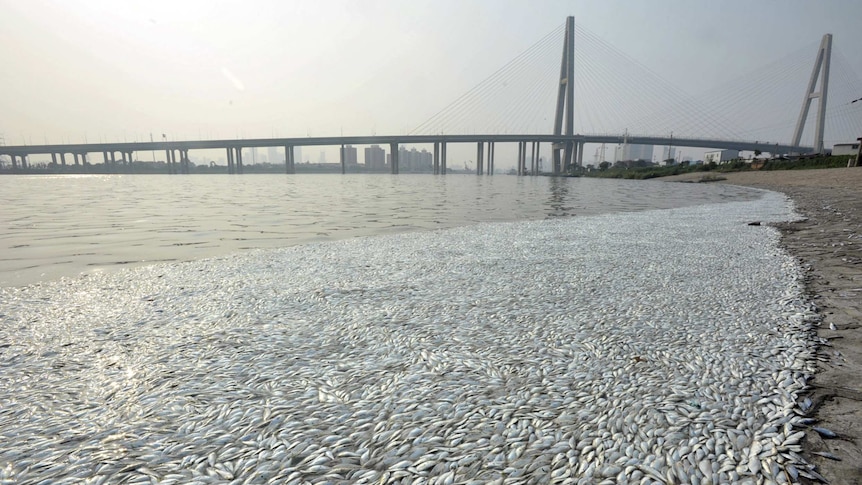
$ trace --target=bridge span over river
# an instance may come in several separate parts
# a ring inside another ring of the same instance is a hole
[[[660,145],[769,152],[774,154],[811,153],[815,148],[763,142],[625,135],[499,134],[478,134],[474,135],[397,135],[252,139],[202,140],[75,144],[6,146],[0,148],[0,155],[10,155],[14,168],[27,168],[27,157],[34,155],[50,155],[54,164],[67,165],[66,155],[72,156],[68,163],[88,164],[92,154],[100,154],[106,166],[132,162],[135,152],[164,151],[169,173],[189,173],[189,150],[225,149],[228,173],[243,173],[242,149],[247,148],[260,148],[277,147],[284,150],[285,173],[295,173],[294,147],[365,145],[389,145],[391,154],[390,172],[396,175],[399,171],[398,146],[404,144],[433,144],[433,173],[445,175],[447,168],[447,145],[452,144],[477,144],[476,170],[478,174],[493,174],[495,148],[497,143],[518,143],[518,174],[538,173],[538,166],[526,167],[528,145],[531,150],[530,160],[539,160],[541,144],[551,144],[553,150],[570,151],[571,160],[567,165],[583,166],[583,146],[588,143]],[[347,171],[344,150],[340,150],[342,172]]]

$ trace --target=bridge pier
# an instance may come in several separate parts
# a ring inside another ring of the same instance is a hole
[[[519,141],[517,147],[516,168],[516,172],[518,176],[523,175],[522,166],[522,156],[523,146],[524,142]]]
[[[73,153],[74,160],[74,164],[77,166],[80,164],[79,159],[79,157],[77,153]]]
[[[88,155],[86,152],[81,154],[81,161],[82,165],[88,165],[87,156]]]
[[[243,168],[242,151],[242,147],[237,147],[235,148],[236,152],[236,173],[239,174],[243,174]]]
[[[495,155],[495,142],[488,142],[488,166],[487,175],[494,175]]]
[[[484,163],[484,142],[478,142],[477,147],[476,175],[483,175]]]
[[[234,173],[234,169],[233,150],[231,147],[226,147],[226,157],[228,174],[232,174]]]
[[[64,167],[66,164],[65,153],[60,152],[62,153],[58,154],[60,155],[61,163]]]
[[[398,147],[398,143],[390,143],[390,168],[391,174],[398,174],[399,172]]]
[[[528,175],[535,175],[535,167],[537,159],[536,155],[537,143],[535,141],[531,143],[530,152],[530,169]]]
[[[439,165],[439,142],[434,142],[433,147],[433,167],[432,172],[436,175],[440,173],[439,170],[440,166]]]
[[[583,168],[583,154],[585,142],[580,142],[578,143],[577,156],[577,165],[579,168]]]
[[[287,174],[295,174],[295,159],[294,161],[295,156],[294,147],[291,145],[284,147],[285,153],[285,169]]]
[[[441,142],[441,153],[440,168],[441,174],[445,175],[447,172],[447,146],[446,142]]]
[[[51,153],[52,163],[52,165],[56,166],[57,164],[57,158],[55,153]]]
[[[346,173],[345,146],[343,143],[340,148],[340,152],[339,153],[340,157],[341,173],[344,174]]]

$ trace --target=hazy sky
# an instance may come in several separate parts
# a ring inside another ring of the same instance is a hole
[[[832,33],[858,74],[862,69],[862,28],[862,2],[857,0],[587,1],[404,0],[378,1],[272,0],[223,1],[203,0],[54,0],[0,0],[0,132],[7,145],[100,141],[145,140],[167,134],[169,139],[346,135],[407,133],[573,15],[578,23],[687,92],[699,92],[732,75],[743,74]]]

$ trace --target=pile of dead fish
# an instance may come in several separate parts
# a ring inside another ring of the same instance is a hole
[[[767,192],[761,200],[668,210],[533,222],[491,224],[253,252],[226,258],[151,267],[0,291],[0,483],[735,483],[791,483],[812,472],[798,454],[803,433],[796,403],[814,369],[813,306],[804,299],[798,264],[779,248],[775,230],[746,222],[790,219],[793,211],[782,196]]]

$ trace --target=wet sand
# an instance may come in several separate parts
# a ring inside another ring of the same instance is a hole
[[[837,439],[824,439],[813,431],[808,431],[804,444],[804,455],[832,485],[862,484],[862,167],[816,170],[722,173],[726,183],[763,188],[782,192],[791,197],[806,220],[778,225],[783,234],[782,242],[791,253],[797,256],[808,271],[806,284],[823,317],[818,334],[829,343],[820,348],[819,371],[812,381],[813,387],[810,396],[814,404],[812,415],[819,420],[816,425],[838,433]],[[697,181],[706,174],[696,173],[664,178],[670,181]],[[834,455],[839,461],[816,454],[825,452]]]

